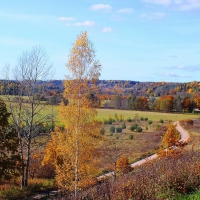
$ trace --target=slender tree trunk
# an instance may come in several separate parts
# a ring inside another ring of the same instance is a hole
[[[76,139],[75,143],[76,141],[76,145],[75,160],[75,175],[74,173],[75,177],[75,183],[74,190],[75,200],[77,199],[77,195],[78,185],[78,160],[79,152],[79,148],[78,144],[79,146],[78,141],[78,125],[76,125],[76,136],[75,141]]]
[[[75,141],[76,145],[75,143],[76,148],[75,157],[75,187],[74,185],[75,189],[74,187],[75,200],[77,199],[78,189],[78,184],[79,178],[78,169],[79,165],[78,167],[79,155],[79,122],[80,112],[81,114],[80,109],[80,100],[81,90],[79,87],[78,98],[78,106],[77,104],[78,110],[77,122],[76,126]]]
[[[18,146],[19,150],[19,151],[21,159],[22,165],[21,180],[21,189],[23,189],[24,185],[24,170],[25,172],[24,163],[23,148],[23,142],[21,138],[20,131],[18,130],[17,129],[19,141],[19,148]]]
[[[29,172],[30,158],[30,150],[31,138],[29,135],[28,139],[27,152],[26,156],[27,156],[25,169],[24,180],[24,187],[28,186],[28,178]]]
[[[24,185],[24,169],[25,171],[24,166],[24,159],[22,149],[23,151],[23,147],[22,144],[23,146],[21,139],[19,141],[19,148],[20,154],[22,165],[22,170],[21,185],[21,189],[23,189]],[[19,133],[18,131],[18,138],[20,138]]]

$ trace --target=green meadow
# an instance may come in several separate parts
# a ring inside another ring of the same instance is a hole
[[[158,121],[161,119],[169,121],[177,121],[181,120],[197,118],[199,115],[195,114],[181,113],[182,114],[176,113],[166,113],[156,112],[142,111],[128,110],[124,110],[106,109],[97,109],[97,118],[98,120],[107,119],[108,117],[109,116],[114,117],[116,113],[118,116],[121,115],[123,116],[124,120],[128,119],[130,117],[131,119],[135,118],[136,114],[139,118],[142,117],[146,117],[150,120],[154,121]],[[58,106],[56,106],[46,105],[42,111],[41,110],[41,115],[54,114],[56,117],[57,119]]]
[[[158,121],[161,119],[166,120],[170,120],[175,121],[189,119],[198,118],[196,117],[200,116],[200,115],[195,114],[181,113],[183,114],[171,113],[151,112],[145,111],[143,111],[127,110],[123,110],[105,109],[97,109],[98,113],[98,114],[97,118],[100,119],[106,118],[110,115],[112,118],[116,113],[118,116],[121,115],[123,116],[125,120],[129,118],[129,117],[133,119],[137,114],[139,118],[142,117],[146,117],[150,120],[154,121]]]
[[[97,114],[97,119],[101,120],[107,118],[109,116],[113,117],[116,113],[119,117],[119,115],[122,115],[124,119],[125,120],[130,117],[132,120],[137,114],[137,117],[146,117],[150,120],[155,121],[159,121],[160,119],[167,120],[175,121],[180,120],[191,119],[196,118],[200,115],[188,113],[169,113],[146,111],[129,110],[125,110],[107,109],[97,109],[98,115]],[[56,117],[55,121],[59,121],[57,119],[58,106],[54,105],[44,105],[47,103],[44,101],[42,101],[38,108],[39,109],[42,107],[40,114],[40,118],[41,117],[48,115],[55,115]],[[0,98],[6,102],[7,100],[5,96],[1,95]],[[28,99],[26,98],[28,97],[24,96],[24,100]],[[12,97],[11,95],[11,99],[15,97]]]

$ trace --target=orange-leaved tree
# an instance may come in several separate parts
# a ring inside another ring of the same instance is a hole
[[[162,145],[166,148],[172,147],[172,146],[176,145],[180,138],[180,135],[177,129],[176,128],[176,124],[170,124],[169,123],[168,128],[164,136],[162,141]]]
[[[87,97],[89,91],[93,93],[97,96],[98,92],[96,86],[96,82],[100,75],[101,66],[99,61],[95,60],[95,51],[91,42],[88,38],[87,32],[82,32],[77,38],[71,50],[68,61],[67,68],[71,74],[71,76],[67,76],[64,85],[65,89],[62,97],[67,100],[67,106],[64,102],[59,105],[59,118],[65,126],[64,131],[58,128],[52,133],[52,137],[46,148],[46,157],[43,161],[50,161],[56,166],[56,179],[59,186],[64,189],[74,191],[75,200],[77,196],[79,190],[87,186],[91,181],[97,171],[97,161],[95,149],[101,136],[100,135],[100,124],[96,121],[97,111],[91,104],[91,99]]]
[[[160,157],[167,156],[175,155],[180,152],[180,148],[174,148],[174,146],[183,148],[183,143],[178,141],[180,140],[180,134],[176,128],[176,124],[172,124],[172,123],[168,125],[168,128],[166,132],[163,137],[162,144],[157,152]]]
[[[124,156],[120,157],[117,161],[116,166],[117,171],[118,171],[123,174],[127,173],[127,172],[131,171],[131,166],[129,165],[129,161],[128,157]]]

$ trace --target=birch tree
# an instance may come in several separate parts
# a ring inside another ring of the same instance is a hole
[[[51,115],[42,115],[41,113],[45,108],[45,104],[41,102],[40,97],[35,98],[35,94],[38,93],[42,96],[43,92],[44,94],[45,84],[43,86],[39,85],[39,80],[47,80],[47,77],[50,77],[50,72],[51,66],[48,62],[48,58],[44,49],[39,46],[34,46],[31,51],[27,51],[23,53],[19,58],[17,66],[13,69],[12,78],[14,80],[10,80],[8,71],[6,75],[3,88],[6,100],[8,105],[8,109],[11,114],[11,122],[18,134],[19,142],[19,150],[23,164],[22,167],[22,175],[21,186],[24,187],[28,185],[29,169],[33,143],[37,137],[41,135],[40,128],[43,122],[51,121]],[[12,83],[16,84],[15,91],[11,92],[8,87]]]
[[[63,95],[64,99],[68,99],[68,104],[61,103],[59,107],[59,118],[65,126],[64,132],[58,129],[52,133],[52,138],[46,148],[46,156],[45,161],[51,161],[56,167],[56,179],[60,187],[74,192],[75,199],[77,199],[78,191],[86,186],[96,172],[96,163],[97,159],[95,159],[96,155],[95,149],[97,145],[98,141],[101,137],[99,132],[100,128],[99,124],[95,119],[97,115],[97,111],[91,104],[91,100],[87,96],[89,90],[97,95],[98,92],[95,85],[100,75],[101,66],[98,60],[95,60],[95,51],[91,42],[88,38],[87,32],[82,32],[77,38],[71,49],[71,52],[66,66],[70,73],[70,76],[66,76],[66,79],[64,83],[65,89]]]

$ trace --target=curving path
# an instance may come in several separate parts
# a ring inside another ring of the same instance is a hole
[[[180,132],[181,136],[181,139],[178,141],[183,142],[187,142],[189,139],[189,135],[187,131],[180,126],[179,122],[174,122],[177,124],[176,129]]]
[[[173,123],[177,125],[176,128],[179,132],[181,136],[181,140],[180,138],[179,142],[187,142],[189,138],[189,135],[187,131],[181,127],[178,121]],[[158,157],[158,155],[156,154],[154,154],[148,157],[138,161],[131,164],[131,167],[134,167],[139,166]]]
[[[187,131],[181,127],[178,121],[173,123],[177,125],[176,128],[179,132],[181,136],[181,139],[178,141],[183,142],[187,142],[189,138],[189,135]],[[158,154],[154,154],[150,156],[138,161],[131,164],[130,166],[133,168],[141,165],[148,162],[153,160],[157,158],[158,158]],[[114,175],[114,172],[111,172],[107,173],[98,177],[98,178],[96,179],[101,180],[105,178],[110,177]]]

